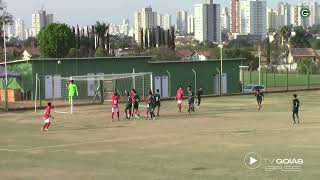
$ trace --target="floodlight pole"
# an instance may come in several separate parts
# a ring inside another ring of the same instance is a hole
[[[6,47],[6,36],[5,25],[5,21],[3,21],[3,32],[4,48],[4,56],[5,72],[5,110],[8,111],[8,94],[7,90],[8,86],[8,81],[7,66],[7,62]]]

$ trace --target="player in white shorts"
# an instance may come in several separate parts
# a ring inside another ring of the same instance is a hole
[[[119,122],[120,120],[119,107],[119,103],[120,95],[115,91],[113,96],[112,97],[112,123],[114,120],[114,114],[117,113],[117,117]]]

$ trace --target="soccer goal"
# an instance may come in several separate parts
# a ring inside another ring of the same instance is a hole
[[[152,73],[146,72],[141,73],[136,73],[114,74],[98,74],[96,75],[92,74],[81,76],[72,76],[68,77],[54,76],[52,79],[52,95],[52,99],[46,99],[52,101],[53,106],[55,112],[60,113],[73,113],[75,109],[74,106],[87,105],[98,104],[102,104],[110,100],[115,89],[121,96],[126,97],[125,91],[130,91],[133,87],[137,92],[141,98],[146,99],[148,96],[148,92],[152,89],[153,85],[153,78]],[[69,86],[72,80],[74,85]],[[121,98],[124,100],[127,98]]]

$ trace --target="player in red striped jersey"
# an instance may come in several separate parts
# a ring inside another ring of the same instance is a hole
[[[114,93],[112,97],[112,121],[114,121],[114,114],[117,113],[117,116],[119,122],[120,120],[119,116],[120,118],[119,105],[120,96],[115,90]]]
[[[182,101],[184,96],[184,92],[181,86],[180,86],[178,90],[177,91],[176,97],[179,111],[180,113],[182,110]]]
[[[53,118],[55,117],[51,116],[51,110],[52,106],[50,101],[44,111],[43,115],[44,123],[43,127],[41,131],[48,131],[49,128],[51,123],[50,120],[50,118],[55,119]]]

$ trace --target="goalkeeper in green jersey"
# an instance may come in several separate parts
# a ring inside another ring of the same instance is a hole
[[[76,94],[78,97],[78,92],[77,85],[73,82],[75,81],[71,80],[67,88],[68,88],[68,92],[69,102],[72,106],[73,104],[73,99]]]

